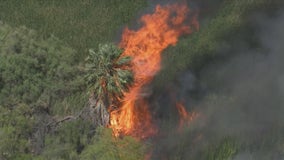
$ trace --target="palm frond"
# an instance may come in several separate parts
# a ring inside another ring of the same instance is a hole
[[[130,69],[131,57],[128,56],[124,57],[120,57],[123,51],[115,45],[111,44],[100,44],[97,52],[92,49],[89,50],[89,54],[86,60],[87,64],[85,66],[87,74],[86,74],[85,78],[92,91],[96,97],[102,97],[107,98],[106,95],[114,96],[112,98],[118,97],[122,97],[124,92],[126,92],[133,81],[133,75]],[[103,87],[101,83],[103,81],[106,83]]]

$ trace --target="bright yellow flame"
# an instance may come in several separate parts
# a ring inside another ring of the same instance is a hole
[[[152,81],[155,74],[160,70],[161,56],[162,51],[170,45],[174,45],[178,42],[178,37],[183,34],[188,34],[192,32],[192,26],[197,28],[198,24],[195,17],[191,22],[191,25],[185,25],[184,23],[189,10],[186,5],[168,5],[163,7],[158,5],[153,14],[146,14],[141,19],[143,25],[139,30],[135,31],[129,30],[127,27],[124,31],[120,47],[124,49],[122,56],[132,56],[132,70],[134,74],[134,83],[128,92],[124,93],[124,97],[121,101],[122,105],[118,109],[110,111],[110,128],[112,128],[115,136],[124,135],[130,135],[141,139],[155,134],[157,130],[155,126],[152,122],[152,118],[148,108],[148,105],[141,95],[141,88]]]

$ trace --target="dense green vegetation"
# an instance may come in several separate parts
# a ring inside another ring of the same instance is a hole
[[[135,160],[135,159],[139,160],[144,158],[144,154],[146,153],[146,146],[142,145],[139,141],[134,139],[130,137],[123,137],[122,139],[113,137],[112,132],[110,129],[97,128],[97,133],[95,137],[93,137],[92,141],[82,153],[81,155],[81,159],[84,160],[91,160],[95,159],[100,160],[112,159],[119,160]]]
[[[52,36],[44,39],[35,32],[24,27],[16,28],[12,28],[4,24],[0,24],[1,45],[0,46],[0,80],[1,88],[0,92],[1,116],[1,129],[4,129],[1,133],[1,141],[9,141],[1,143],[1,159],[13,159],[19,156],[38,151],[34,151],[37,147],[42,148],[36,145],[42,142],[37,138],[45,138],[36,135],[39,130],[44,129],[47,122],[54,113],[60,113],[56,115],[62,115],[70,113],[75,110],[80,108],[80,106],[75,106],[79,108],[72,108],[65,102],[66,97],[73,96],[81,92],[85,82],[79,78],[81,72],[78,67],[74,67],[74,56],[76,52],[72,49],[63,46],[61,41]],[[64,108],[64,105],[68,106],[63,113],[55,107]],[[77,104],[81,102],[78,100]],[[71,106],[76,105],[76,103]]]
[[[97,48],[99,43],[108,42],[112,41],[117,33],[125,23],[134,18],[136,13],[141,7],[145,6],[145,2],[119,1],[90,1],[50,1],[46,2],[42,1],[27,1],[23,2],[15,1],[1,1],[0,6],[0,19],[9,25],[0,23],[0,72],[0,89],[1,119],[0,132],[1,136],[0,159],[31,159],[32,154],[35,159],[77,159],[83,148],[92,141],[92,137],[94,134],[94,129],[88,120],[78,120],[67,123],[60,124],[58,129],[54,128],[53,124],[65,116],[78,114],[87,103],[88,91],[85,79],[84,68],[85,64],[79,63],[86,58],[89,48]],[[126,138],[126,141],[118,142],[115,144],[126,143],[131,143],[131,138]],[[125,147],[122,151],[127,151]],[[39,154],[43,156],[34,156]],[[116,157],[120,155],[113,155]]]
[[[146,1],[124,0],[103,1],[99,0],[51,0],[47,1],[31,0],[22,1],[14,0],[0,0],[0,24],[0,159],[6,160],[23,159],[47,160],[51,159],[58,160],[96,159],[101,160],[143,160],[149,145],[138,141],[131,137],[114,138],[109,129],[94,126],[93,121],[87,118],[82,117],[90,92],[101,87],[96,79],[105,75],[104,71],[96,73],[97,54],[104,51],[102,44],[112,42],[116,39],[121,28],[135,20],[138,12],[147,6]],[[154,84],[158,88],[173,80],[177,74],[186,69],[191,67],[196,73],[210,60],[219,56],[219,48],[225,41],[233,43],[232,32],[245,32],[246,22],[245,16],[251,11],[257,9],[263,9],[274,1],[258,0],[225,0],[220,7],[219,11],[202,26],[199,31],[190,36],[183,37],[176,46],[167,49],[164,55],[163,70],[156,78]],[[284,139],[282,129],[278,129],[265,137],[261,143],[253,139],[249,141],[234,137],[221,137],[214,141],[206,142],[203,148],[198,149],[198,156],[191,156],[206,160],[224,160],[231,159],[241,152],[264,152],[270,149],[283,150]],[[181,135],[179,140],[170,144],[177,148],[169,151],[169,158],[176,159],[184,159],[188,153],[192,143],[192,137],[188,140],[188,130]],[[129,72],[117,71],[116,73],[120,79],[122,90],[126,90],[128,82],[132,80]],[[107,53],[115,53],[106,60],[111,61],[119,56],[122,51],[111,45]],[[118,95],[122,92],[111,82],[108,90]],[[120,65],[128,64],[129,58],[123,59]],[[74,117],[61,122],[62,118],[70,115]],[[89,61],[84,61],[91,47]],[[96,91],[96,96],[105,95]],[[111,80],[114,77],[105,77]],[[271,159],[268,154],[265,158]],[[86,69],[85,64],[89,64]],[[91,72],[96,72],[93,76]]]
[[[89,48],[97,48],[99,43],[107,43],[114,40],[122,27],[130,21],[135,19],[138,11],[146,6],[146,1],[126,0],[113,0],[109,1],[95,0],[65,0],[61,1],[55,0],[44,1],[32,0],[25,1],[11,0],[2,0],[0,4],[0,20],[8,23],[13,26],[19,26],[24,25],[29,28],[37,30],[41,34],[46,37],[52,34],[59,38],[66,44],[77,50],[76,58],[82,60],[86,57]]]
[[[62,46],[62,42],[52,36],[44,40],[33,31],[23,27],[15,29],[1,23],[1,28],[0,33],[1,37],[0,42],[1,40],[0,53],[1,51],[0,60],[1,82],[0,103],[6,106],[11,106],[18,103],[22,103],[40,105],[35,103],[46,103],[46,105],[50,103],[48,99],[54,99],[54,101],[59,98],[58,93],[55,97],[55,93],[65,92],[71,94],[75,93],[76,87],[76,77],[80,74],[78,68],[72,67],[75,63],[74,61],[75,51],[67,47]],[[41,106],[47,108],[48,106]],[[47,97],[52,96],[54,97]]]

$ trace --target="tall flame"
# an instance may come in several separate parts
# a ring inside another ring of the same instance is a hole
[[[130,87],[129,92],[124,93],[124,97],[121,101],[122,105],[118,109],[110,111],[110,126],[116,136],[123,135],[130,135],[139,138],[144,138],[152,135],[157,132],[156,128],[153,124],[151,115],[148,108],[148,105],[143,96],[141,88],[150,83],[155,75],[160,69],[161,55],[162,51],[170,45],[174,45],[178,42],[178,37],[183,34],[188,34],[192,32],[192,28],[191,25],[198,28],[198,24],[195,18],[192,20],[190,25],[185,25],[184,23],[187,17],[189,10],[186,5],[176,5],[157,6],[154,13],[142,16],[141,21],[143,25],[139,30],[135,31],[126,28],[122,36],[122,40],[119,46],[125,50],[121,56],[132,56],[132,70],[134,74],[134,84]]]

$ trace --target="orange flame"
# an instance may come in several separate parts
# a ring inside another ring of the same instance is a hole
[[[170,45],[174,45],[178,42],[178,37],[184,33],[188,34],[192,32],[192,27],[189,25],[185,25],[184,22],[189,11],[186,5],[171,5],[163,6],[158,5],[153,14],[149,14],[142,16],[141,20],[143,25],[139,30],[135,31],[129,30],[127,27],[124,31],[120,45],[121,48],[124,48],[124,52],[121,56],[132,56],[132,70],[134,74],[134,82],[132,86],[129,90],[129,92],[124,93],[124,97],[121,101],[122,105],[118,109],[110,111],[110,128],[112,128],[115,136],[124,135],[130,135],[141,139],[155,134],[157,130],[153,124],[151,115],[148,109],[148,105],[141,92],[142,87],[150,83],[155,75],[160,69],[161,55],[162,51]],[[194,27],[198,27],[198,24],[195,18],[191,23]]]
[[[186,111],[186,110],[183,104],[179,102],[177,102],[176,105],[178,112],[180,116],[179,126],[178,130],[180,131],[182,130],[184,126],[188,126],[191,122],[199,116],[199,114],[195,112],[190,113]]]

